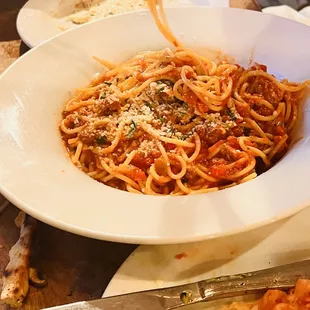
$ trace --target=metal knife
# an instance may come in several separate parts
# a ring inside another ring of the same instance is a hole
[[[288,289],[294,287],[298,279],[303,278],[310,279],[310,260],[303,261],[259,271],[215,278],[184,285],[173,287],[146,291],[110,297],[91,301],[80,302],[45,309],[54,310],[126,310],[168,310],[175,309],[201,302],[213,301],[219,299],[240,296],[251,293],[255,294],[262,293],[268,289]]]

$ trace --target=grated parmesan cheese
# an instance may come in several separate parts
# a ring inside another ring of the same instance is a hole
[[[152,151],[157,149],[157,145],[155,140],[143,140],[140,145],[138,149],[139,152],[143,154],[145,158],[148,157],[148,156]]]
[[[72,8],[72,12],[66,16],[66,20],[72,24],[79,24],[83,24],[97,19],[128,12],[135,11],[147,8],[147,4],[145,0],[79,0],[74,3]],[[191,0],[164,0],[164,4],[167,6],[182,6],[191,5]],[[59,26],[60,29],[65,29],[69,26],[60,25]],[[53,12],[53,15],[63,15],[59,12]],[[60,0],[60,5],[64,0]]]

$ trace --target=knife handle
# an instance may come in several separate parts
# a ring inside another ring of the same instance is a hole
[[[208,300],[212,300],[229,297],[238,296],[250,293],[259,293],[271,289],[288,289],[294,287],[298,279],[302,278],[306,278],[310,279],[310,260],[303,261],[286,265],[254,272],[251,272],[237,275],[217,278],[205,281],[198,282],[197,284],[199,287],[202,298]]]

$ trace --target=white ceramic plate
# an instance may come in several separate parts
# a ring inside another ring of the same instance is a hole
[[[271,267],[310,258],[310,229],[309,224],[310,208],[308,208],[291,219],[275,223],[267,227],[261,228],[249,233],[197,243],[185,245],[161,246],[141,246],[128,258],[115,275],[105,291],[104,297],[139,291],[184,284],[214,277],[252,271]]]
[[[252,181],[222,191],[201,195],[181,197],[136,195],[111,188],[95,181],[75,167],[66,156],[57,128],[62,110],[69,91],[87,84],[100,67],[90,56],[96,55],[115,62],[124,60],[140,51],[164,48],[168,44],[158,31],[149,13],[130,13],[94,22],[65,33],[32,50],[15,62],[0,78],[0,191],[17,206],[33,216],[49,224],[71,232],[95,238],[122,242],[159,244],[191,242],[245,231],[290,215],[310,204],[309,176],[310,172],[310,133],[309,99],[302,111],[304,119],[300,127],[302,138],[275,167]],[[167,13],[171,26],[185,45],[193,48],[206,47],[221,48],[225,52],[235,57],[240,64],[247,65],[249,57],[254,53],[254,60],[268,65],[270,72],[298,81],[310,78],[310,28],[299,23],[262,13],[226,8],[193,8],[168,9]]]
[[[30,47],[34,47],[51,38],[67,30],[78,27],[78,24],[73,23],[72,20],[73,14],[75,10],[74,5],[82,1],[80,0],[29,0],[19,12],[17,20],[17,29],[22,40]],[[90,10],[85,10],[74,15],[76,20],[80,20],[85,17],[91,21],[92,20],[103,18],[111,13],[115,14],[118,12],[123,13],[130,10],[136,10],[140,8],[141,3],[146,2],[143,0],[96,0],[97,6],[93,8],[93,16]],[[229,0],[164,0],[165,6],[186,6],[190,5],[207,6],[229,6]]]

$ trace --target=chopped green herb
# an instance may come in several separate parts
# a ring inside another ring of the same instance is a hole
[[[107,137],[104,135],[101,136],[96,139],[96,143],[99,145],[103,145],[107,143]]]
[[[234,113],[229,109],[228,110],[227,108],[226,113],[230,118],[230,119],[234,121],[235,120],[237,119]]]
[[[70,122],[70,125],[69,123],[68,128],[73,129],[74,129],[74,124],[75,126],[74,122]]]
[[[180,115],[178,116],[183,116],[189,114],[187,112],[178,110],[177,113]]]
[[[188,106],[186,102],[179,99],[175,97],[173,98],[175,98],[175,102],[187,108],[188,108]]]
[[[145,105],[151,109],[152,111],[154,108],[154,107],[152,103],[150,102],[144,101]]]
[[[167,131],[168,135],[169,133],[171,138],[174,134],[176,130],[174,130],[176,129],[172,127],[168,129],[170,130]]]
[[[165,90],[165,86],[160,86],[162,87],[158,88],[158,91],[159,93],[163,92],[164,88]]]
[[[166,123],[167,120],[165,116],[161,117],[159,117],[159,120],[162,122],[160,123],[164,123],[162,124]]]
[[[257,110],[259,107],[257,103],[254,103],[251,108],[253,109],[251,110]]]
[[[107,97],[105,93],[104,93],[102,94],[101,94],[99,99],[106,99],[106,97]]]
[[[184,141],[190,137],[190,134],[185,134],[181,136],[180,139],[180,140]]]
[[[250,135],[251,129],[250,128],[244,127],[244,131],[243,129],[244,133],[245,136],[249,136]]]
[[[159,85],[159,88],[157,88],[157,94],[161,94],[165,89],[167,85],[168,86],[172,88],[174,84],[172,81],[166,79],[162,79],[157,81],[157,85]]]
[[[180,180],[182,180],[182,183],[188,183],[189,180],[185,177],[184,177]]]
[[[165,85],[172,87],[174,86],[174,84],[171,80],[165,79],[160,79],[162,80],[158,80],[157,83],[167,84]]]
[[[133,120],[130,125],[130,129],[128,134],[128,138],[132,138],[136,130],[137,126],[135,122]]]
[[[224,123],[222,123],[222,126],[227,130],[225,131],[229,131],[230,130],[232,126],[228,124]]]

